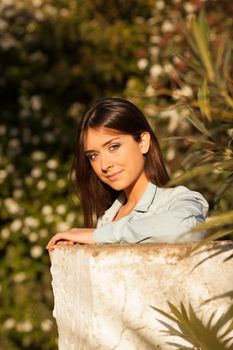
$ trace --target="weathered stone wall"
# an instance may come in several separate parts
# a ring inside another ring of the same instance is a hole
[[[191,255],[187,255],[192,244],[151,244],[129,245],[77,245],[70,247],[58,248],[50,254],[52,263],[51,270],[55,305],[54,313],[57,323],[59,335],[59,350],[139,350],[156,349],[171,350],[176,348],[166,342],[173,342],[184,344],[179,338],[166,335],[161,331],[167,328],[160,321],[170,322],[150,307],[155,306],[168,311],[167,300],[178,306],[181,301],[186,305],[190,302],[194,308],[203,319],[208,319],[214,310],[219,316],[228,308],[232,301],[229,296],[233,289],[233,243],[228,241],[210,243]]]

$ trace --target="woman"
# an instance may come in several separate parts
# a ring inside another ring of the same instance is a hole
[[[67,245],[75,243],[91,244],[96,243],[119,243],[176,242],[195,241],[203,238],[204,233],[187,233],[198,223],[204,221],[208,208],[208,204],[201,194],[190,190],[183,186],[172,188],[163,188],[169,178],[163,160],[158,141],[143,113],[132,102],[119,98],[107,98],[98,101],[87,111],[79,125],[76,150],[72,168],[75,174],[75,180],[78,194],[83,206],[85,228],[74,228],[68,231],[58,233],[52,237],[47,246],[48,251],[52,250],[58,245]],[[98,219],[96,228],[94,219]]]

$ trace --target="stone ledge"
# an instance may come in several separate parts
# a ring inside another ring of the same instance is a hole
[[[178,306],[181,301],[185,304],[191,303],[197,313],[206,320],[214,310],[219,316],[232,304],[228,294],[233,291],[233,258],[233,241],[221,241],[208,243],[192,255],[188,254],[193,244],[149,244],[127,245],[79,245],[57,248],[51,255],[52,264],[51,268],[54,297],[54,315],[57,322],[59,337],[59,350],[92,350],[96,349],[105,350],[145,350],[154,349],[173,350],[172,346],[166,343],[172,341],[184,344],[178,337],[165,336],[161,331],[166,328],[160,322],[166,320],[150,306],[156,306],[168,312],[167,300]]]

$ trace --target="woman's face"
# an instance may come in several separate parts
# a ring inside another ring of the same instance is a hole
[[[101,128],[95,129],[89,128],[86,134],[84,145],[85,153],[89,160],[94,171],[101,181],[116,190],[129,190],[136,184],[144,183],[147,180],[144,168],[144,158],[143,154],[147,153],[149,149],[150,139],[150,134],[144,131],[141,135],[141,139],[138,143],[131,135],[121,133],[115,130],[107,128]]]

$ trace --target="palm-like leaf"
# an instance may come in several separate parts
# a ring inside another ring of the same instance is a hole
[[[168,301],[168,305],[170,309],[170,314],[158,308],[152,306],[152,308],[164,316],[169,320],[175,323],[178,329],[176,329],[172,326],[162,321],[161,322],[167,329],[162,331],[172,336],[177,336],[187,341],[194,346],[192,349],[205,350],[211,350],[215,349],[222,350],[226,350],[230,349],[232,338],[229,336],[233,329],[233,306],[230,306],[226,313],[215,322],[214,321],[214,312],[210,317],[206,324],[197,316],[191,304],[190,303],[187,310],[182,302],[179,309],[174,305]],[[184,347],[188,350],[192,348]],[[183,346],[179,348],[183,350]]]

